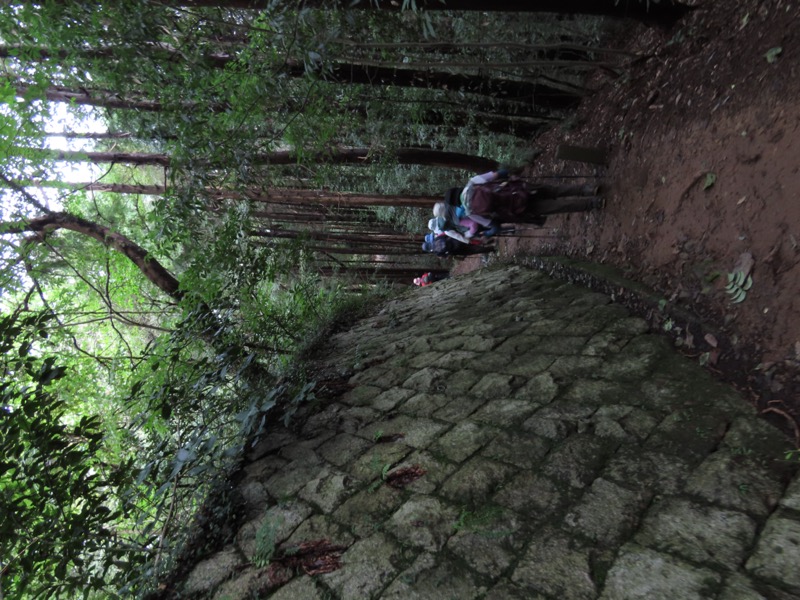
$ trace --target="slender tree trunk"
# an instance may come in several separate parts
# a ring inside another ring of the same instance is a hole
[[[452,73],[442,70],[416,69],[400,66],[385,66],[356,63],[335,62],[326,66],[322,79],[341,84],[381,85],[463,91],[467,93],[517,99],[535,99],[542,107],[561,108],[575,106],[581,95],[539,82]],[[160,111],[164,106],[159,102],[146,99],[122,98],[110,91],[98,90],[71,90],[58,86],[52,86],[44,92],[48,100],[60,102],[67,102],[112,108],[134,108],[147,111]],[[308,75],[306,63],[289,58],[283,65],[283,71],[293,77],[304,77]],[[30,52],[41,60],[51,57],[69,56],[68,50],[32,47]],[[235,55],[214,54],[208,57],[207,64],[212,68],[223,68],[229,63],[236,59]],[[90,58],[95,54],[103,57],[114,56],[114,48],[108,48],[79,50],[74,53]],[[159,47],[159,52],[173,59],[184,60],[176,50],[169,51]],[[219,112],[228,109],[224,103],[207,107],[212,111]],[[29,87],[19,83],[16,88],[21,95],[28,91]],[[15,46],[6,46],[4,54],[13,54]],[[188,104],[182,107],[189,110]]]
[[[439,71],[416,70],[400,67],[375,67],[366,65],[335,63],[322,75],[325,80],[341,84],[384,85],[457,91],[479,95],[498,96],[503,99],[528,100],[543,108],[554,110],[573,108],[580,100],[581,96],[574,92],[570,92],[539,82],[509,79],[492,78]],[[285,71],[294,77],[306,74],[305,64],[287,60]]]
[[[257,219],[264,219],[276,223],[330,224],[336,225],[347,224],[352,226],[362,224],[378,225],[379,223],[375,218],[373,213],[366,212],[362,215],[321,213],[299,212],[257,211],[253,211],[249,213],[252,218]]]
[[[47,137],[61,137],[69,139],[130,139],[136,137],[131,132],[84,132],[62,131],[60,132],[47,132],[43,135]]]
[[[479,171],[491,170],[497,167],[497,161],[481,157],[426,148],[399,148],[395,150],[386,150],[363,148],[334,148],[327,152],[317,153],[308,157],[310,163],[337,164],[367,164],[379,161],[386,156],[392,157],[400,164],[409,164]],[[172,161],[168,155],[147,153],[93,152],[38,150],[26,148],[24,152],[38,154],[45,158],[61,161],[104,163],[115,163],[169,167]],[[299,155],[292,151],[278,151],[269,153],[253,155],[250,159],[251,164],[278,165],[287,165],[298,164],[301,160]]]
[[[291,239],[306,238],[311,240],[335,243],[339,242],[357,245],[373,245],[374,247],[391,246],[409,247],[418,243],[408,234],[375,234],[366,239],[363,235],[350,234],[338,234],[309,230],[294,230],[277,229],[262,231],[251,231],[250,235],[256,238],[278,238]],[[376,249],[375,254],[379,253]]]
[[[394,207],[423,208],[430,209],[434,203],[442,199],[442,195],[428,196],[384,195],[380,196],[318,190],[274,189],[266,191],[222,192],[218,197],[230,199],[247,199],[259,202],[276,202],[288,204],[317,204],[325,206],[373,207]]]
[[[324,252],[331,254],[364,255],[374,255],[376,251],[373,244],[367,247],[346,246],[348,247],[335,247],[308,245],[304,247],[309,250]],[[414,249],[385,248],[381,250],[380,254],[390,256],[416,256],[420,254],[419,248],[415,247]]]
[[[672,0],[663,0],[659,2],[640,0],[449,0],[415,0],[416,10],[433,10],[474,11],[545,12],[563,14],[583,14],[637,19],[648,24],[670,25],[689,12],[693,8]],[[299,0],[296,5],[307,7],[349,9],[379,9],[399,11],[406,4],[401,2],[364,0]],[[158,0],[164,4],[170,5],[251,9],[266,9],[272,6],[272,0]]]
[[[388,195],[372,195],[324,190],[292,189],[253,189],[242,191],[218,189],[214,188],[205,190],[209,198],[214,201],[235,200],[247,200],[269,204],[310,206],[317,205],[327,207],[357,208],[382,206],[387,207],[432,208],[432,204],[442,199],[440,195],[428,196]],[[31,182],[16,182],[21,187],[52,187],[99,192],[150,195],[165,195],[168,189],[161,185],[141,185],[89,183]]]
[[[557,43],[547,44],[531,44],[501,41],[473,42],[458,42],[362,42],[344,39],[336,39],[335,43],[356,49],[369,49],[404,50],[413,49],[424,51],[437,50],[441,52],[450,53],[462,52],[473,49],[495,49],[499,48],[522,51],[527,54],[536,53],[543,53],[549,56],[559,56],[563,53],[573,53],[580,56],[587,56],[597,54],[636,56],[627,50],[590,46],[582,44]]]
[[[374,266],[372,267],[345,267],[341,268],[331,267],[319,267],[318,272],[325,276],[331,276],[338,273],[354,275],[365,277],[376,277],[389,279],[394,281],[405,280],[411,283],[414,277],[420,276],[425,269],[422,267],[384,267]]]
[[[29,86],[18,84],[14,86],[18,96],[26,96],[31,90],[37,95],[43,95],[45,99],[55,102],[91,106],[109,109],[130,109],[151,112],[157,112],[163,110],[163,104],[157,101],[131,98],[123,98],[112,92],[103,90],[91,90],[85,89],[75,90],[60,86],[51,86],[43,90],[39,88],[33,89]],[[213,111],[222,111],[225,107],[207,107]],[[192,106],[185,106],[187,110],[195,108]]]
[[[401,68],[414,71],[450,69],[497,70],[522,69],[528,67],[548,67],[557,68],[562,67],[576,69],[608,68],[616,65],[612,63],[599,61],[589,58],[564,60],[555,58],[523,59],[511,62],[489,62],[476,59],[468,60],[468,57],[463,57],[459,60],[452,60],[428,62],[416,62],[410,61],[401,65],[393,62],[354,58],[347,61],[346,66],[358,66],[364,68],[387,69],[396,69]]]
[[[537,136],[552,125],[550,121],[538,118],[520,117],[512,115],[504,115],[481,113],[476,112],[471,115],[464,111],[452,112],[432,109],[423,113],[420,117],[421,122],[430,126],[449,126],[457,129],[452,133],[457,134],[457,130],[470,124],[495,133],[513,135],[520,138],[529,139]]]

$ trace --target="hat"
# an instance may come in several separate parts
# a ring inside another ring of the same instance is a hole
[[[428,228],[432,231],[436,233],[443,231],[445,226],[445,219],[441,217],[434,217],[428,221]]]

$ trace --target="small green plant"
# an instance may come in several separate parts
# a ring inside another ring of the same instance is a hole
[[[382,429],[378,429],[374,434],[373,436],[373,440],[376,444],[377,443],[382,439],[384,433]]]
[[[696,432],[701,439],[707,439],[709,436],[711,432],[711,428],[705,427],[696,427]]]
[[[390,469],[391,469],[391,463],[385,463],[381,468],[380,478],[375,481],[370,485],[369,490],[371,492],[377,491],[380,487],[386,480]]]
[[[687,421],[691,418],[690,417],[686,412],[682,411],[677,411],[671,415],[672,419],[676,422],[683,422]]]
[[[712,187],[716,182],[717,178],[716,174],[712,172],[708,172],[705,177],[704,183],[703,185],[703,189],[706,190]]]
[[[496,506],[489,506],[473,511],[462,508],[458,518],[452,527],[456,531],[477,531],[483,529],[498,518],[502,514],[502,509]]]
[[[278,524],[267,518],[256,533],[255,542],[256,546],[252,562],[256,567],[261,568],[268,566],[276,550],[276,542],[278,530]]]
[[[739,484],[737,490],[739,494],[743,496],[747,494],[750,490],[750,488],[749,484],[744,483],[740,483],[742,484]]]
[[[739,447],[735,447],[731,449],[732,454],[739,456],[745,456],[753,454],[753,450],[747,447],[741,446]]]
[[[706,275],[702,276],[702,286],[701,293],[706,295],[710,294],[713,290],[713,286],[714,282],[722,276],[722,273],[718,271],[709,271]]]
[[[792,449],[785,452],[784,459],[788,461],[793,460],[800,461],[800,449]]]
[[[669,40],[666,45],[669,46],[673,45],[680,44],[685,41],[686,35],[684,29],[679,29],[675,35]]]
[[[735,271],[727,274],[728,282],[725,288],[726,292],[731,296],[731,302],[735,304],[740,303],[745,299],[748,291],[752,288],[753,282],[752,277],[741,271]]]

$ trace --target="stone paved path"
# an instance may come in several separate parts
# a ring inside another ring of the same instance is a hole
[[[720,384],[608,298],[519,266],[484,270],[413,291],[386,306],[381,313],[330,339],[321,368],[353,385],[343,396],[321,402],[290,430],[274,430],[251,454],[238,482],[249,513],[233,544],[197,565],[184,583],[181,597],[237,600],[249,598],[298,599],[605,599],[684,600],[698,598],[732,600],[800,598],[800,482],[795,465],[783,459],[789,444],[780,433],[759,419],[738,393]]]

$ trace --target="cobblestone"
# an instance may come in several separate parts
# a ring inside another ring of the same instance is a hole
[[[781,433],[760,420],[737,393],[719,382],[607,297],[555,281],[532,269],[505,266],[439,282],[392,300],[379,313],[330,338],[316,361],[353,388],[298,415],[290,430],[276,424],[250,452],[237,480],[247,515],[232,544],[198,563],[182,583],[182,598],[245,600],[251,598],[358,600],[374,599],[577,600],[800,599],[800,463],[783,460],[788,444]],[[264,550],[290,554],[321,540],[333,544],[330,555],[278,575],[268,565],[255,565]]]

